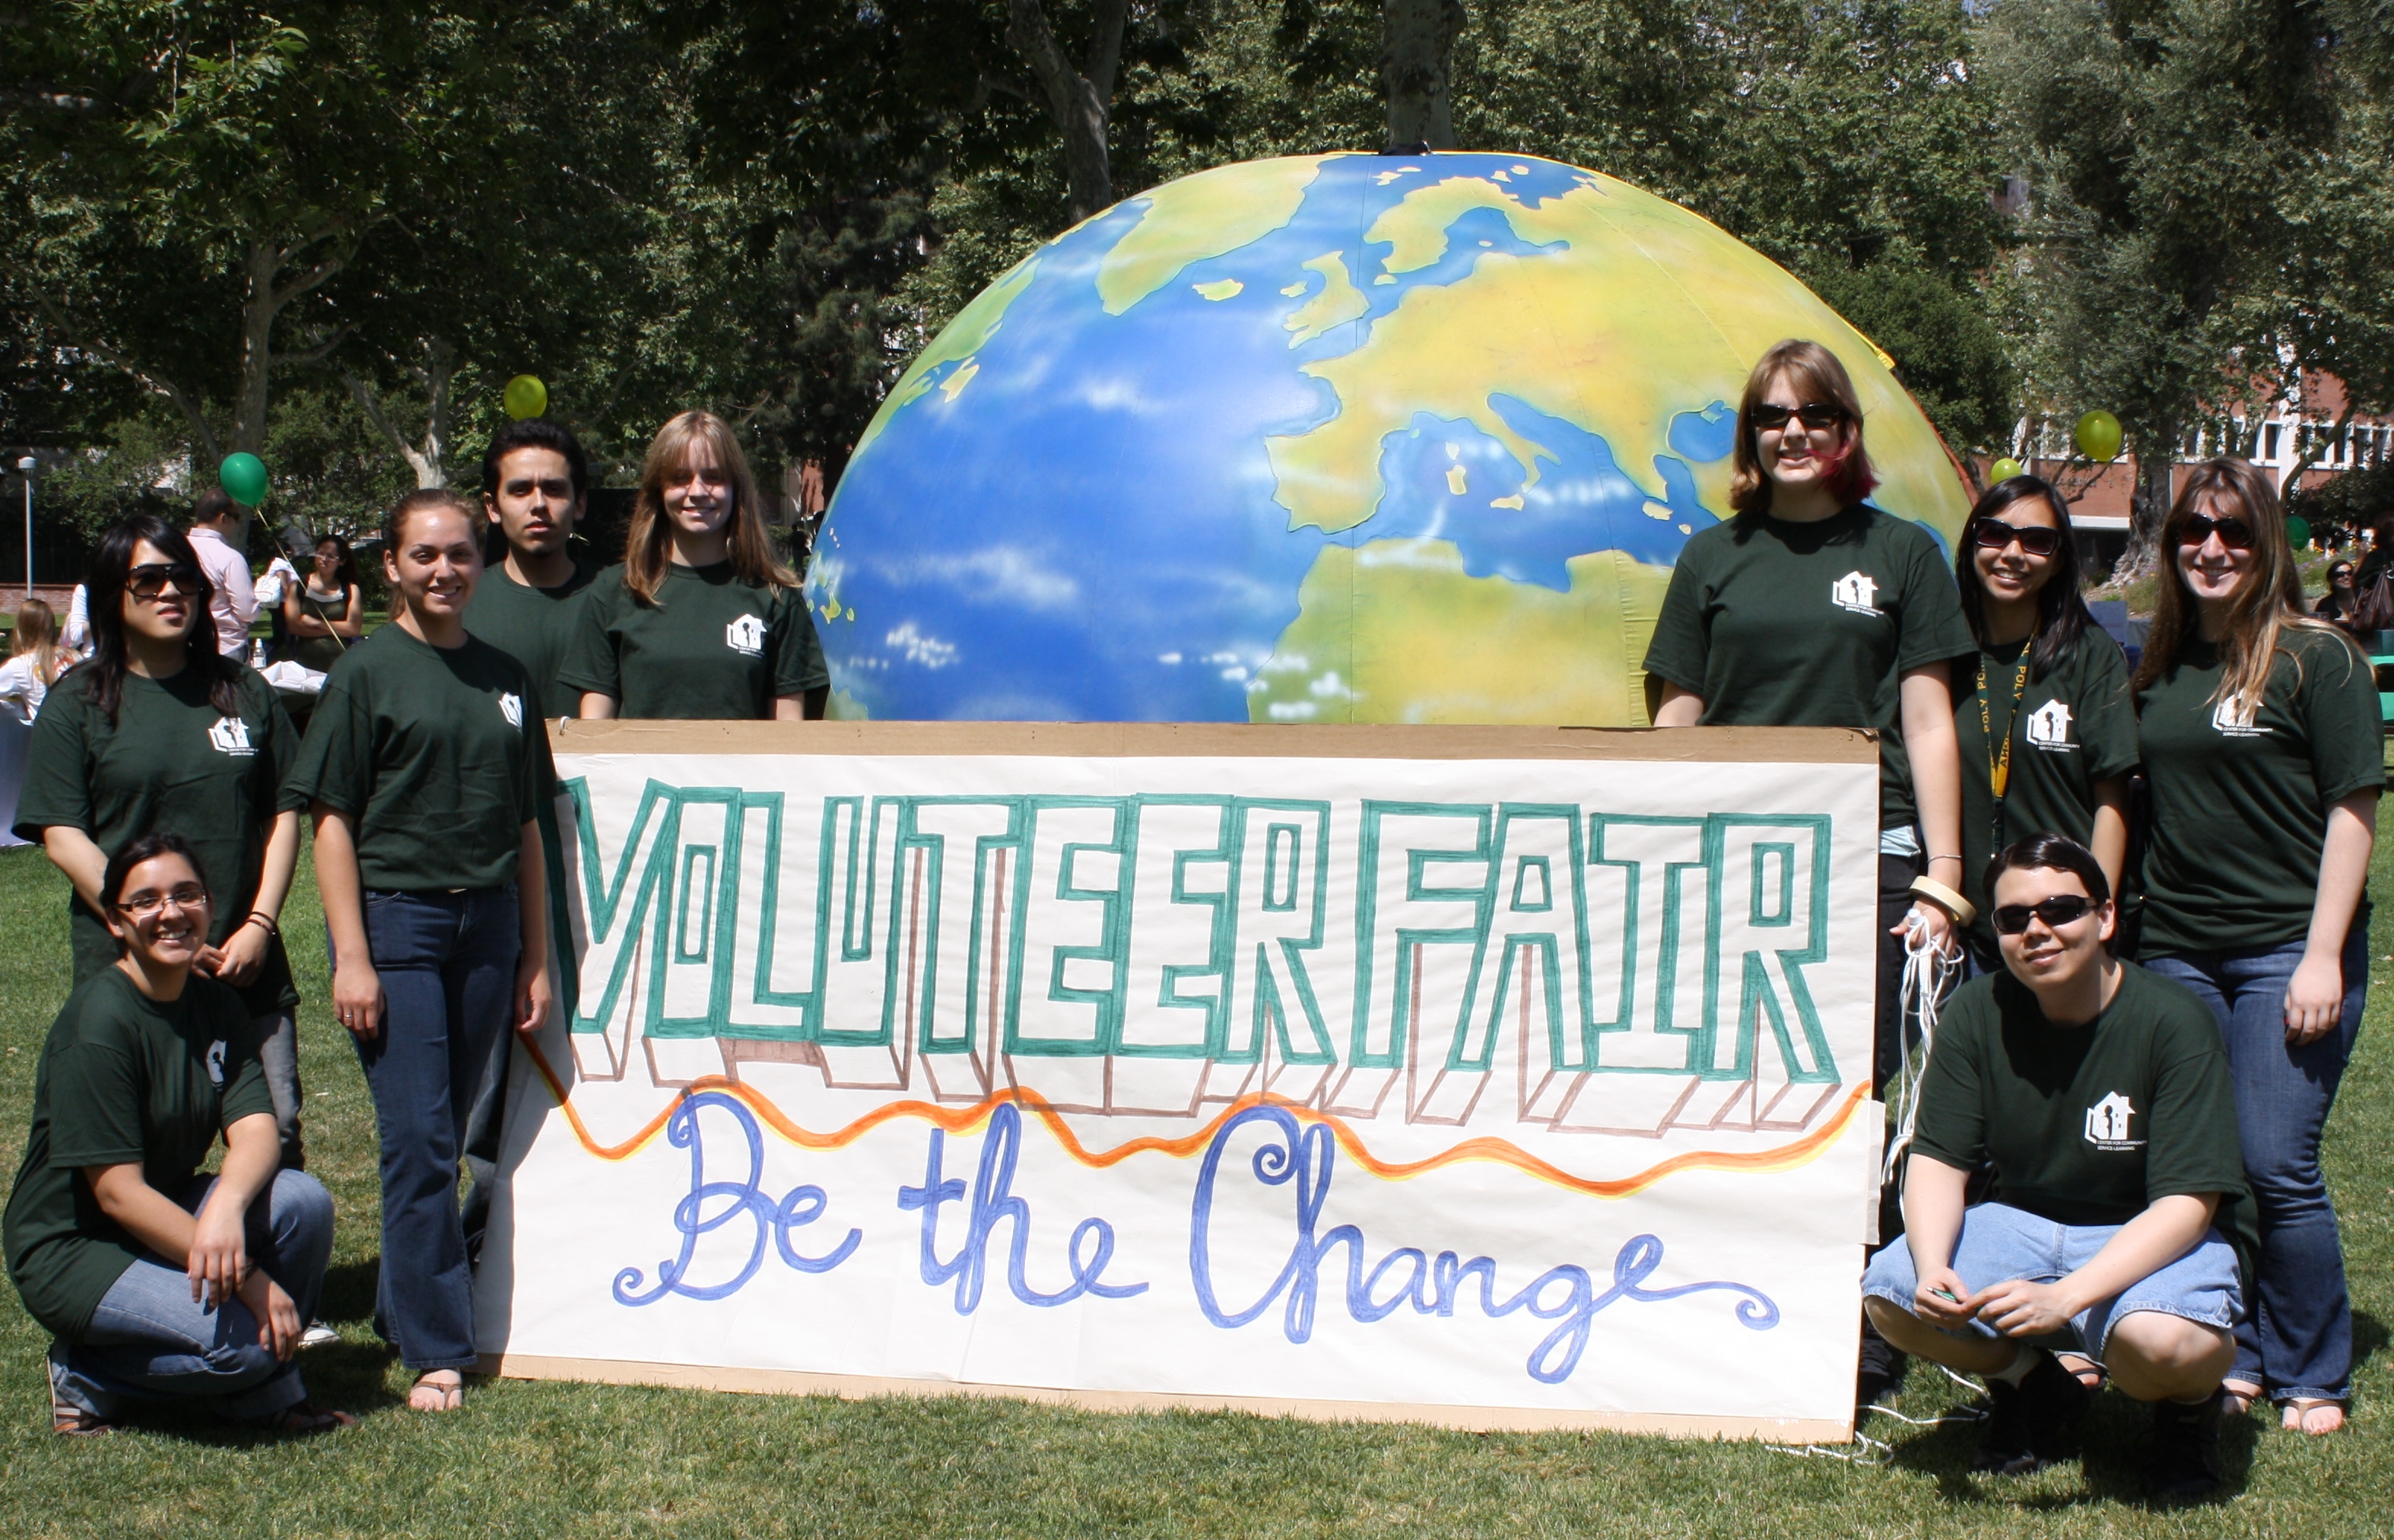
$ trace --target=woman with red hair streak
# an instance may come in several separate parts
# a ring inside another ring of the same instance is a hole
[[[1909,928],[1915,915],[1933,943],[1953,948],[1974,915],[1962,895],[1961,770],[1947,665],[1977,652],[1947,559],[1926,530],[1865,503],[1875,480],[1864,448],[1861,407],[1846,369],[1823,345],[1794,338],[1769,348],[1751,372],[1738,412],[1730,520],[1693,534],[1679,554],[1643,667],[1663,684],[1655,725],[1837,726],[1878,731],[1881,746],[1879,924],[1874,1086],[1881,1089],[1901,1063],[1901,984]],[[1861,1389],[1865,1403],[1901,1375],[1901,1355],[1876,1362],[1866,1349]]]

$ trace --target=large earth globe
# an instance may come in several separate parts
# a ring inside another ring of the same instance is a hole
[[[1336,153],[1226,165],[1158,187],[1086,221],[1028,257],[968,305],[907,370],[858,444],[820,535],[808,587],[833,676],[835,716],[872,718],[1643,724],[1641,659],[1677,554],[1690,535],[1727,517],[1735,404],[1753,362],[1778,339],[1808,336],[1838,354],[1859,388],[1882,507],[1952,540],[1968,504],[1952,458],[1876,349],[1784,270],[1690,211],[1601,174],[1525,156],[1445,153],[1410,157]]]

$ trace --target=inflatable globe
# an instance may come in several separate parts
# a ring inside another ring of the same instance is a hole
[[[1643,724],[1640,663],[1676,556],[1690,536],[1727,516],[1735,403],[1753,361],[1780,338],[1808,336],[1832,348],[1854,375],[1882,483],[1874,502],[1951,540],[1968,505],[1952,459],[1876,349],[1785,271],[1690,212],[1603,175],[1531,157],[1336,154],[1226,165],[1161,186],[1088,220],[1027,257],[966,308],[906,371],[859,443],[820,536],[808,586],[834,679],[834,715],[881,718]]]

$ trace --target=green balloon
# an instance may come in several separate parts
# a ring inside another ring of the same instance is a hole
[[[2078,421],[2075,430],[2076,444],[2088,459],[2099,464],[2111,462],[2119,454],[2123,440],[2122,427],[2117,417],[2108,411],[2098,409],[2085,414]]]
[[[2295,549],[2300,550],[2308,547],[2311,540],[2311,531],[2307,520],[2298,515],[2286,520],[2286,531],[2291,543]]]
[[[2015,459],[2006,457],[1995,460],[1990,467],[1989,473],[1991,483],[1998,483],[2024,474],[2023,467]]]
[[[520,375],[508,380],[503,389],[503,405],[510,418],[519,420],[544,415],[547,402],[547,393],[544,384],[538,377],[528,375]]]
[[[237,504],[253,508],[262,506],[269,485],[267,469],[259,458],[247,453],[236,453],[225,457],[219,465],[218,484]]]

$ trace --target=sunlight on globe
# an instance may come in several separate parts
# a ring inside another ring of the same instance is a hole
[[[1644,724],[1641,659],[1677,554],[1691,534],[1727,517],[1734,406],[1754,359],[1783,336],[1812,336],[1835,350],[1855,377],[1882,486],[1872,501],[1951,542],[1968,507],[1953,462],[1876,349],[1784,270],[1690,211],[1598,174],[1524,156],[1333,154],[1227,165],[1159,187],[1087,221],[1027,257],[967,306],[908,370],[862,439],[828,515],[808,586],[833,675],[835,716],[870,718]]]

